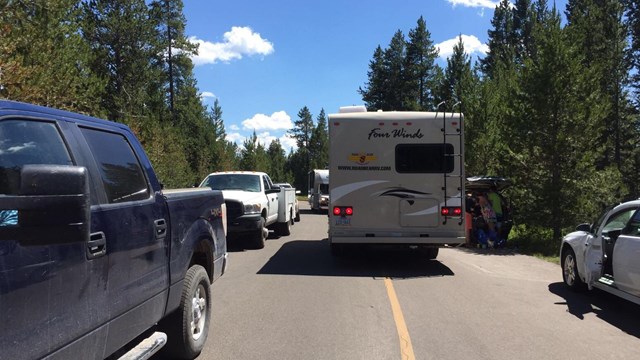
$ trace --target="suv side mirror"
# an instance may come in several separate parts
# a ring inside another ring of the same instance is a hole
[[[17,223],[6,224],[0,227],[0,240],[15,240],[24,245],[44,245],[88,241],[90,229],[90,198],[88,174],[87,169],[83,167],[59,165],[24,165],[20,174],[20,187],[17,195],[0,196],[0,211],[17,212]]]
[[[576,227],[576,231],[592,232],[591,231],[591,224],[586,223],[582,223],[584,224],[581,224]]]

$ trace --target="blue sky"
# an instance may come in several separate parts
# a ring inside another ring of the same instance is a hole
[[[262,143],[268,145],[274,139],[278,138],[287,152],[296,145],[285,132],[293,126],[300,108],[307,106],[316,119],[322,107],[327,114],[337,112],[340,106],[364,104],[357,90],[366,84],[369,62],[377,45],[387,47],[395,31],[400,30],[407,36],[410,29],[414,28],[420,16],[424,18],[432,40],[440,50],[439,64],[444,67],[458,36],[462,34],[466,51],[476,58],[486,51],[487,33],[497,0],[333,0],[314,1],[294,0],[241,0],[229,1],[183,0],[187,25],[186,32],[191,41],[199,44],[199,54],[194,59],[196,79],[205,104],[212,105],[216,97],[221,105],[228,139],[240,144],[255,131]]]

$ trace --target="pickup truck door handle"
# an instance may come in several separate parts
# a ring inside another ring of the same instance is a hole
[[[106,253],[106,238],[104,232],[98,232],[90,234],[90,238],[87,244],[87,259],[93,259],[104,256]]]
[[[165,219],[159,219],[154,221],[154,226],[156,237],[156,239],[160,240],[165,238],[167,230],[167,225]]]

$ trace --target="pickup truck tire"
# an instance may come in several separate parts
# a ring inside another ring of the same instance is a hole
[[[574,252],[571,248],[567,247],[562,253],[562,257],[561,261],[563,272],[563,280],[566,285],[572,290],[578,292],[584,291],[586,289],[586,285],[581,279],[577,269],[577,264],[576,257]]]
[[[277,234],[280,236],[286,236],[290,235],[291,231],[291,222],[289,221],[284,221],[286,222],[277,223],[276,226]]]
[[[181,299],[180,306],[170,317],[165,325],[167,334],[167,344],[165,348],[168,354],[175,359],[192,359],[199,355],[204,347],[207,338],[211,315],[211,308],[210,285],[209,278],[204,268],[199,265],[193,265],[187,272],[185,277]]]
[[[296,213],[294,220],[295,222],[299,222],[301,220],[300,216],[300,212],[299,211],[297,212]]]
[[[261,249],[265,247],[266,238],[268,233],[268,232],[264,231],[265,223],[265,219],[261,218],[258,225],[258,230],[253,233],[251,238],[251,242],[252,248],[257,249]]]

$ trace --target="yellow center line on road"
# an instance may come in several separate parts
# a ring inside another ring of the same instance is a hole
[[[394,289],[392,281],[390,278],[386,277],[384,280],[390,302],[400,342],[401,355],[403,360],[415,360],[415,357],[409,333],[403,316],[399,302]]]

